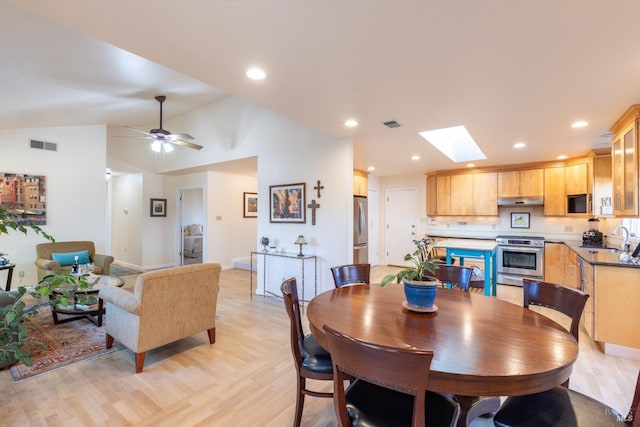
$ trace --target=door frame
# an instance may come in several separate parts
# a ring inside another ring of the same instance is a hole
[[[182,187],[176,188],[175,207],[175,230],[176,242],[174,254],[174,265],[180,266],[184,265],[184,258],[182,229],[183,207],[182,203],[183,193],[186,191],[201,190],[202,202],[202,216],[203,220],[202,245],[202,262],[204,263],[206,259],[207,241],[207,220],[206,199],[205,186],[191,186],[189,187]]]
[[[419,188],[415,186],[411,186],[409,187],[391,187],[385,189],[384,204],[384,210],[385,214],[384,221],[385,226],[384,227],[385,242],[384,259],[385,265],[389,265],[388,252],[389,249],[390,235],[388,228],[389,221],[388,220],[389,201],[388,200],[390,193],[396,191],[402,191],[413,190],[415,193],[415,238],[418,239],[419,217]]]

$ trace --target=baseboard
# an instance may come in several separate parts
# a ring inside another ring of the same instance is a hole
[[[640,361],[640,349],[636,348],[623,346],[609,343],[604,343],[604,354],[611,355],[632,360]]]
[[[247,270],[248,272],[251,268],[251,262],[250,257],[243,257],[241,258],[234,258],[232,261],[233,268]],[[253,266],[253,271],[256,271],[257,266],[255,263]]]

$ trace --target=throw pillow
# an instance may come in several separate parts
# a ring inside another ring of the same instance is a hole
[[[88,249],[83,251],[74,252],[58,253],[52,253],[51,256],[53,260],[57,262],[62,266],[66,266],[73,265],[75,260],[75,256],[78,256],[78,260],[79,264],[86,264],[90,262]]]
[[[190,235],[195,236],[201,236],[202,234],[202,226],[199,224],[193,224],[189,226],[190,230]]]

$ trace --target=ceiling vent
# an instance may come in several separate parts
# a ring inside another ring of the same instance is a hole
[[[32,139],[31,141],[30,139],[30,147],[36,149],[46,150],[51,151],[58,151],[58,145],[57,143],[41,141]]]
[[[383,122],[384,125],[390,128],[397,128],[401,126],[397,121],[393,120],[389,121]]]

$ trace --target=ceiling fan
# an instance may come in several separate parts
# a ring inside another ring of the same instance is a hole
[[[183,134],[173,134],[167,130],[163,129],[162,124],[163,116],[162,107],[163,103],[166,99],[166,96],[159,95],[154,97],[160,104],[160,121],[159,128],[151,130],[147,132],[131,127],[127,127],[127,128],[145,135],[144,139],[154,140],[151,147],[153,151],[159,152],[163,150],[167,152],[173,151],[173,145],[181,146],[198,150],[204,148],[200,145],[185,141],[195,139],[190,135],[185,133]]]

